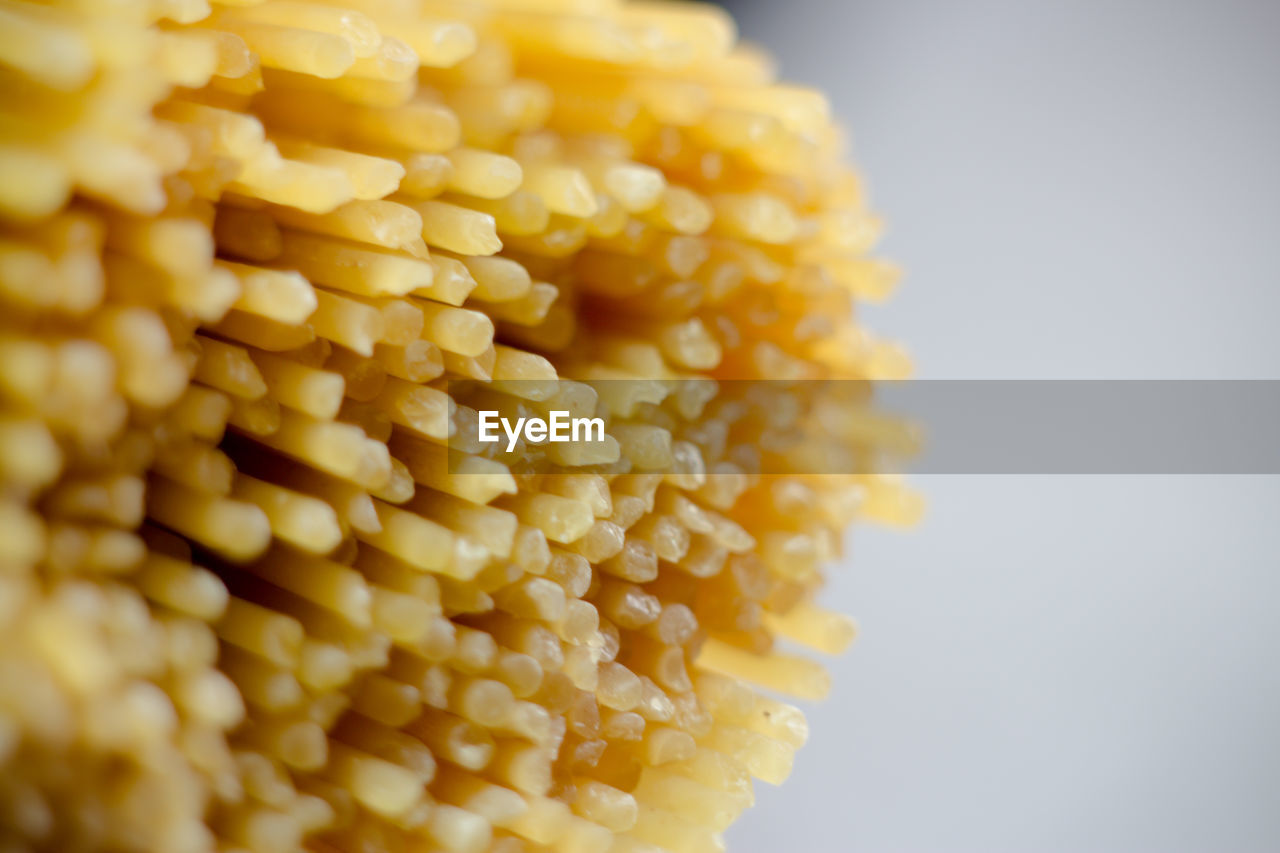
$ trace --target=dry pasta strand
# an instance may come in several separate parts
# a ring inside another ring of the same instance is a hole
[[[6,849],[236,850],[685,851],[722,850],[721,832],[753,801],[752,779],[781,783],[809,733],[802,710],[772,695],[819,699],[829,679],[808,653],[838,654],[855,638],[855,623],[820,604],[820,583],[850,521],[911,522],[920,498],[874,463],[914,445],[915,430],[875,411],[871,382],[907,375],[904,353],[858,324],[853,307],[891,295],[899,272],[870,253],[880,230],[820,93],[781,83],[761,50],[736,43],[728,15],[706,5],[640,0],[242,0],[40,4],[0,1],[0,530],[0,782]],[[558,441],[554,425],[563,414],[587,430]],[[495,418],[518,426],[487,442],[480,428]]]

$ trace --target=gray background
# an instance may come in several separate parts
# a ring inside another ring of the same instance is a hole
[[[727,833],[731,851],[1247,851],[1280,850],[1280,479],[1269,477],[933,477],[916,478],[931,503],[926,521],[910,534],[859,528],[849,540],[849,562],[833,571],[827,601],[858,616],[864,634],[849,654],[833,663],[835,687],[830,700],[809,710],[814,737],[782,789],[757,785],[758,805]],[[910,273],[892,304],[863,311],[868,324],[909,343],[923,378],[1280,378],[1280,26],[1280,2],[948,0],[741,0],[729,4],[746,35],[778,53],[785,77],[822,86],[853,133],[854,154],[891,229],[883,249]]]

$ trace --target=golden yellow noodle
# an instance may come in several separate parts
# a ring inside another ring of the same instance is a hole
[[[731,20],[710,5],[615,0],[0,0],[0,849],[278,853],[282,851],[710,851],[752,796],[752,779],[780,783],[808,732],[801,712],[759,690],[812,700],[827,691],[826,673],[799,650],[838,653],[853,638],[853,623],[813,601],[850,520],[910,521],[917,502],[896,480],[841,465],[896,433],[874,418],[800,449],[773,440],[799,422],[787,380],[871,380],[902,375],[903,355],[855,325],[854,303],[887,296],[895,271],[866,255],[878,233],[819,93],[776,83],[767,57],[736,42]],[[473,441],[481,408],[516,417],[565,411],[606,421],[604,438],[498,453]],[[698,379],[761,380],[740,400]]]

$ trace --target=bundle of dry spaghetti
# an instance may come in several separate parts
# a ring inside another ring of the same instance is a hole
[[[895,426],[795,390],[801,380],[869,380],[902,374],[902,356],[855,325],[854,303],[886,296],[894,271],[866,255],[877,234],[819,94],[775,82],[768,58],[735,40],[731,22],[712,6],[599,0],[0,0],[0,849],[159,851],[700,851],[721,849],[720,833],[753,798],[752,779],[781,782],[808,731],[801,713],[770,694],[812,699],[826,691],[826,673],[798,649],[835,653],[852,638],[852,623],[813,602],[848,521],[908,521],[915,501],[892,477],[823,468],[823,461],[901,439]],[[516,415],[560,409],[607,420],[606,440],[521,448],[526,467],[462,438],[481,406]],[[827,424],[828,440],[782,441],[804,417]],[[705,380],[749,380],[738,394]]]

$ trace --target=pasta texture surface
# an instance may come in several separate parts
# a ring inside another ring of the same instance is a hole
[[[0,0],[0,850],[268,853],[376,851],[698,853],[723,849],[722,832],[753,799],[753,780],[781,783],[808,728],[793,700],[821,699],[829,682],[812,653],[838,654],[854,636],[854,624],[814,600],[849,522],[910,523],[918,501],[896,478],[837,462],[905,441],[901,427],[804,388],[835,380],[854,390],[907,373],[904,355],[857,324],[856,304],[886,298],[897,275],[870,253],[879,233],[820,93],[777,82],[772,64],[715,6],[647,0]],[[524,417],[559,410],[604,421],[604,439],[506,448],[472,440],[480,410]],[[783,442],[803,419],[830,426],[825,441]]]

